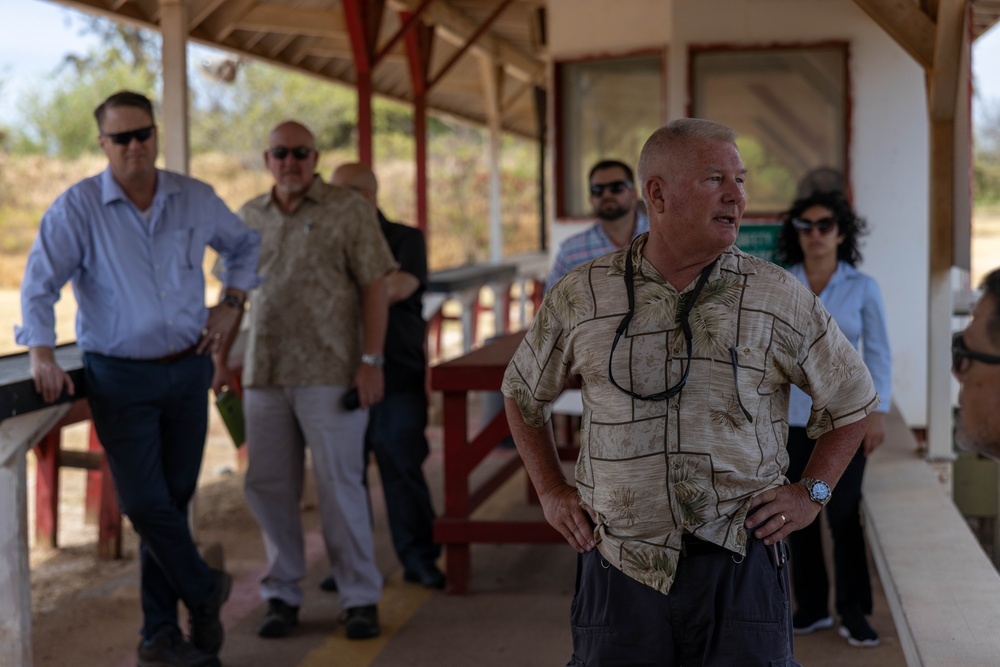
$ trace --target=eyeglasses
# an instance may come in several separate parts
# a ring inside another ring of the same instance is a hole
[[[291,148],[283,146],[275,146],[267,149],[267,151],[275,160],[284,160],[290,153],[295,160],[302,161],[307,159],[314,153],[314,149],[308,147],[302,146]]]
[[[952,368],[953,372],[958,373],[964,372],[971,365],[965,360],[973,360],[992,365],[996,365],[1000,364],[1000,356],[991,355],[974,351],[969,349],[965,346],[963,333],[959,332],[954,334],[952,338]]]
[[[685,339],[687,359],[683,375],[678,383],[660,392],[644,396],[626,389],[617,383],[613,376],[613,362],[614,354],[621,336],[626,332],[635,311],[634,286],[634,272],[631,249],[626,254],[625,273],[625,282],[628,305],[628,311],[619,324],[609,354],[608,379],[611,384],[630,397],[641,400],[666,400],[680,393],[687,381],[693,354],[692,338],[693,334],[689,320],[690,313],[712,270],[716,263],[717,259],[704,268],[695,287],[688,295],[683,296],[684,302],[678,315]],[[739,394],[737,354],[734,348],[730,348],[730,354],[736,388],[736,395],[739,406],[749,423],[753,423],[752,417],[743,404]]]
[[[791,221],[794,228],[800,231],[808,233],[813,229],[817,229],[821,234],[825,234],[838,226],[836,218],[830,217],[815,221],[811,221],[798,218]]]
[[[130,144],[133,139],[137,140],[141,143],[149,139],[155,129],[155,125],[150,126],[130,131],[114,133],[107,133],[101,132],[101,136],[107,137],[115,144],[126,146]]]
[[[591,184],[589,187],[590,195],[593,197],[601,197],[605,189],[609,189],[612,194],[619,194],[634,187],[630,181],[626,180],[618,180],[609,183],[599,184]]]

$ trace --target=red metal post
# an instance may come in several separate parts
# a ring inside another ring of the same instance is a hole
[[[61,430],[57,428],[46,434],[34,449],[36,457],[36,499],[35,516],[36,530],[35,539],[36,545],[51,548],[57,548],[59,481],[59,457]]]
[[[88,525],[99,525],[103,493],[102,488],[105,479],[100,469],[96,470],[88,470],[86,474],[85,521]],[[92,452],[100,452],[102,458],[104,457],[103,448],[97,436],[96,429],[91,422],[88,449]]]
[[[373,165],[372,132],[372,70],[374,59],[375,46],[385,0],[342,0],[346,24],[351,43],[356,75],[356,83],[358,98],[358,145],[359,161],[368,165]]]

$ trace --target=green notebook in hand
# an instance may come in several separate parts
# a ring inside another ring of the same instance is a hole
[[[229,389],[216,395],[216,405],[224,423],[236,447],[240,447],[245,441],[244,417],[241,397]]]

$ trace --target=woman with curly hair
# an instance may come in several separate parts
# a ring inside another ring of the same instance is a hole
[[[789,271],[818,295],[844,334],[856,348],[860,346],[882,402],[871,418],[866,435],[826,506],[825,512],[833,541],[836,610],[840,617],[840,633],[852,646],[867,647],[878,645],[878,636],[864,617],[872,612],[872,596],[864,536],[860,521],[861,487],[866,458],[884,440],[883,416],[890,408],[891,362],[883,302],[876,280],[854,268],[862,259],[857,243],[866,230],[866,222],[855,213],[841,192],[824,192],[798,199],[782,217],[783,225],[778,238],[777,259],[789,267]],[[834,626],[829,611],[829,581],[823,555],[819,520],[789,536],[792,558],[793,589],[796,606],[792,627],[798,635]],[[788,453],[790,461],[787,476],[792,483],[799,481],[815,446],[806,429],[814,415],[810,397],[793,385],[789,411]]]

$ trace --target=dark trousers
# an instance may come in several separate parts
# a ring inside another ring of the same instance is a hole
[[[749,541],[746,558],[724,550],[679,559],[677,575],[668,596],[634,580],[608,564],[596,549],[578,556],[576,592],[571,609],[574,654],[566,667],[799,667],[793,656],[787,568],[782,561],[783,545],[767,547],[757,540]]]
[[[433,542],[433,523],[435,516],[422,466],[428,455],[429,447],[425,435],[427,420],[427,398],[424,392],[387,393],[382,401],[371,408],[366,435],[366,452],[373,452],[379,468],[385,497],[389,526],[395,551],[404,568],[414,570],[434,562],[440,554],[440,546]]]
[[[170,363],[123,360],[87,352],[84,356],[84,373],[93,422],[108,459],[121,511],[129,518],[140,537],[141,597],[144,618],[142,636],[149,639],[161,626],[178,624],[177,600],[193,610],[206,601],[215,584],[193,541],[188,521],[188,504],[195,491],[207,432],[207,390],[212,380],[212,361],[207,357],[192,355]]]
[[[866,459],[863,448],[859,447],[840,480],[823,512],[826,516],[833,542],[833,559],[835,571],[835,601],[837,614],[856,612],[872,614],[872,592],[864,536],[860,520],[861,489]],[[820,522],[818,518],[811,525],[790,535],[789,540],[791,550],[793,591],[797,610],[809,615],[821,616],[829,613],[829,581],[823,553]],[[789,429],[788,450],[790,461],[787,475],[791,482],[798,482],[815,447],[815,441],[807,436],[804,428],[793,427]]]

